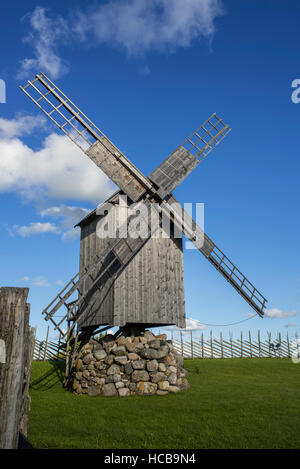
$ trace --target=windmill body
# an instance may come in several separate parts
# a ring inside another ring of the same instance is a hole
[[[161,226],[152,238],[145,243],[116,279],[107,294],[95,287],[89,301],[93,306],[87,312],[83,309],[78,325],[81,328],[108,324],[121,327],[142,325],[147,328],[156,326],[175,325],[181,328],[185,328],[185,310],[183,266],[182,238],[175,237],[172,228],[170,237],[164,236]],[[80,271],[90,264],[96,253],[101,257],[109,246],[110,239],[97,236],[97,225],[101,221],[105,222],[107,215],[99,215],[94,211],[77,225],[81,227],[80,256]],[[119,198],[123,193],[119,192],[105,202],[114,203],[114,216],[118,216],[119,206]],[[83,281],[82,288],[84,293],[89,291],[92,280],[87,278]]]
[[[141,234],[135,236],[129,231],[127,237],[99,238],[96,233],[96,227],[100,216],[93,212],[79,223],[81,230],[80,270],[43,311],[46,320],[51,320],[62,336],[66,335],[61,326],[67,318],[68,324],[67,337],[72,336],[75,326],[82,330],[94,330],[100,325],[125,327],[130,326],[148,327],[160,325],[170,325],[185,326],[182,244],[182,239],[171,235],[168,239],[160,236],[156,239]],[[239,294],[259,315],[263,315],[267,300],[236,266],[202,230],[178,203],[172,193],[176,188],[223,139],[231,130],[215,113],[197,129],[147,177],[140,171],[126,157],[80,109],[43,73],[21,88],[48,117],[121,189],[110,199],[117,207],[120,203],[119,197],[124,194],[133,202],[151,207],[159,205],[156,215],[169,217],[172,226],[184,234]],[[55,314],[64,306],[68,309],[61,319]],[[147,228],[151,225],[151,214],[143,217]],[[75,293],[78,298],[69,302]]]

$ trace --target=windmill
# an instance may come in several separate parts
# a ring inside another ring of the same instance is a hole
[[[182,245],[182,238],[175,238],[172,234],[169,238],[153,237],[146,235],[119,237],[99,240],[96,235],[96,223],[104,217],[105,204],[112,204],[119,207],[123,195],[138,208],[140,204],[157,207],[154,215],[169,217],[172,229],[180,230],[255,311],[259,316],[263,316],[267,300],[203,231],[178,203],[172,193],[194,168],[215,148],[231,129],[214,113],[152,172],[149,177],[145,177],[103,133],[47,76],[41,73],[21,88],[46,115],[119,187],[118,191],[103,204],[101,215],[96,209],[77,225],[81,227],[80,270],[65,286],[43,312],[46,320],[50,320],[61,335],[69,340],[76,326],[81,335],[90,337],[102,326],[102,331],[113,326],[119,326],[121,332],[148,327],[171,325],[185,327]],[[146,215],[143,220],[148,231],[152,215]],[[63,305],[68,310],[57,319],[57,313]],[[66,319],[68,323],[67,333],[61,328]],[[75,293],[77,298],[70,302]]]

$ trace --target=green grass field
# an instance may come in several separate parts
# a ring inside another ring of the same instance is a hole
[[[102,448],[106,449],[145,448],[191,449],[202,448],[300,448],[300,365],[295,365],[288,359],[244,359],[208,360],[185,360],[185,366],[189,372],[188,378],[191,386],[189,391],[163,396],[137,396],[125,398],[112,398],[80,396],[64,390],[61,385],[62,371],[50,363],[45,362],[33,362],[31,376],[31,408],[29,414],[29,429],[28,438],[36,448]]]

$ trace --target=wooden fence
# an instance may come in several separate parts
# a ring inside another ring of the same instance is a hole
[[[279,332],[273,340],[271,334],[267,332],[267,338],[261,339],[260,331],[254,336],[249,332],[246,337],[241,333],[239,337],[234,339],[231,334],[228,338],[224,338],[222,333],[217,337],[213,335],[211,330],[209,338],[205,338],[203,332],[200,337],[193,337],[192,330],[188,338],[181,333],[177,334],[172,334],[173,343],[177,351],[185,358],[262,358],[290,358],[296,354],[299,357],[300,351],[297,334],[295,335],[295,339],[290,339],[288,333],[283,340]]]
[[[176,349],[184,358],[200,358],[204,359],[209,358],[286,358],[295,356],[295,349],[300,356],[300,343],[296,334],[294,338],[290,338],[288,334],[283,339],[280,333],[277,333],[275,337],[268,333],[266,338],[261,338],[260,330],[254,335],[249,332],[246,336],[241,333],[238,338],[233,339],[231,334],[227,337],[223,337],[222,332],[217,338],[211,331],[209,337],[204,337],[203,332],[199,338],[199,333],[192,331],[188,333],[171,333],[171,338]],[[66,350],[63,342],[58,342],[48,341],[49,329],[48,329],[45,340],[42,341],[35,339],[32,358],[39,361],[48,360],[66,359]]]

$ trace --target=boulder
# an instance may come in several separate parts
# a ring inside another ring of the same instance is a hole
[[[127,388],[123,387],[118,389],[118,393],[120,397],[125,397],[130,396],[130,390]]]
[[[107,373],[107,375],[120,374],[120,368],[117,364],[113,364],[108,368]]]
[[[151,360],[147,362],[147,370],[150,372],[157,371],[159,366],[158,361],[156,360]]]
[[[96,361],[103,360],[105,359],[107,355],[105,351],[100,349],[95,351],[94,350],[93,354],[96,360]]]
[[[146,368],[146,361],[142,359],[138,360],[135,360],[131,362],[132,366],[134,370],[142,370]]]
[[[99,387],[92,385],[94,386],[89,386],[88,391],[88,395],[91,396],[97,396],[101,394],[101,391]]]
[[[145,381],[149,381],[150,379],[148,372],[145,370],[134,370],[131,376],[131,380],[134,382]]]
[[[137,394],[148,395],[152,395],[156,393],[157,389],[157,385],[153,383],[140,381],[137,384],[136,390]]]
[[[103,392],[102,390],[103,396],[108,397],[116,396],[117,395],[117,391],[114,383],[108,383],[103,386]]]

